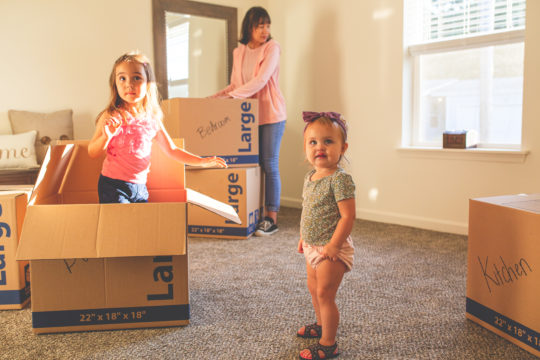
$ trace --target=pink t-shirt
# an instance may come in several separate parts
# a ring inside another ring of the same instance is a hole
[[[246,46],[243,60],[242,69],[242,76],[244,83],[249,82],[254,76],[255,69],[260,58],[263,49],[262,45],[252,50],[249,46]]]
[[[126,113],[126,122],[121,125],[120,132],[112,138],[108,145],[106,153],[106,157],[104,161],[101,174],[111,178],[129,182],[142,184],[146,183],[147,176],[150,166],[150,158],[152,146],[152,141],[157,134],[158,126],[156,120],[148,116],[138,118],[134,118],[130,113]]]

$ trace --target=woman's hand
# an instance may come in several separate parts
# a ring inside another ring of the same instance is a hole
[[[205,167],[212,167],[227,168],[227,164],[225,160],[219,157],[215,156],[211,157],[201,158],[201,162],[198,166]]]

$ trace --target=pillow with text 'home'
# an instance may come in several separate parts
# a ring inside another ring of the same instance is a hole
[[[46,154],[49,145],[54,144],[56,140],[69,140],[73,139],[73,119],[72,121],[73,112],[71,109],[67,109],[49,113],[42,113],[26,111],[12,110],[7,111],[13,133],[17,134],[33,130],[37,131],[35,146],[36,156],[38,163],[41,164]]]
[[[39,166],[36,160],[36,154],[34,145],[37,131],[33,130],[25,133],[10,135],[0,135],[0,169],[9,169],[34,168]]]

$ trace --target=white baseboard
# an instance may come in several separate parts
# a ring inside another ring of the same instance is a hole
[[[404,214],[380,211],[368,209],[358,209],[357,207],[356,214],[357,218],[372,221],[401,225],[436,231],[464,235],[468,235],[468,224],[444,220],[440,219],[423,217]]]
[[[302,201],[301,199],[286,197],[282,197],[280,198],[281,204],[282,206],[296,208],[301,208],[302,206]]]
[[[364,209],[356,208],[356,217],[360,219],[378,222],[388,223],[419,228],[424,229],[457,234],[464,235],[468,235],[468,224],[432,218],[423,217],[404,214],[381,211],[369,209]],[[301,208],[302,204],[302,200],[300,199],[287,197],[281,197],[281,205],[286,207]]]

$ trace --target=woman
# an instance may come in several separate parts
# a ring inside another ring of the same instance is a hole
[[[263,7],[253,7],[247,11],[242,23],[240,45],[233,51],[233,65],[230,85],[211,97],[218,98],[253,98],[259,100],[259,145],[260,163],[266,175],[265,180],[265,211],[264,218],[258,225],[255,235],[260,236],[270,235],[278,231],[277,216],[280,206],[281,181],[279,171],[279,150],[285,126],[286,116],[285,102],[279,87],[279,73],[280,45],[270,36],[270,16]]]

